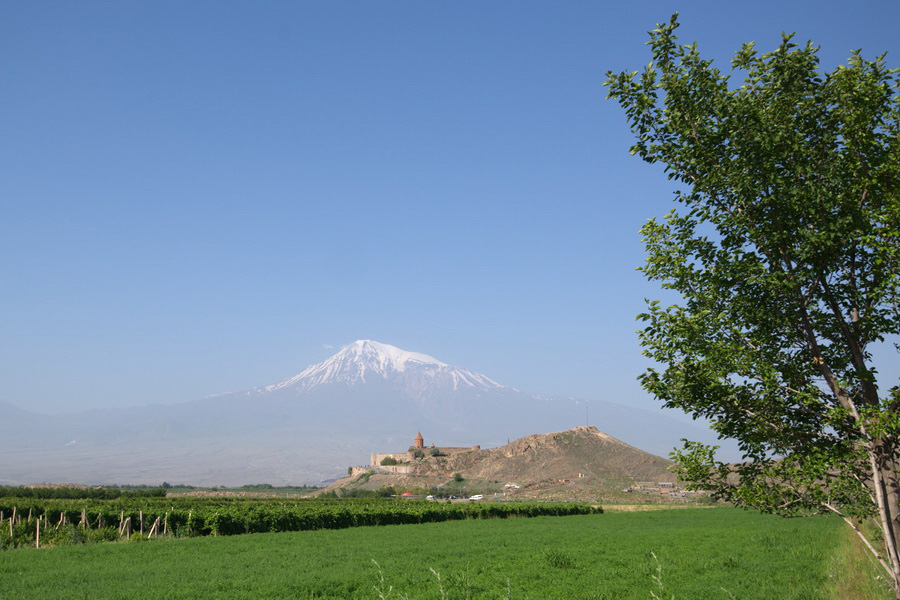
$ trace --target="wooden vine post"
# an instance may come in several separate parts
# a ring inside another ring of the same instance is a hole
[[[120,523],[119,534],[121,537],[123,534],[130,538],[132,533],[131,517],[130,516]]]
[[[159,535],[159,530],[158,532],[160,522],[160,518],[161,517],[157,516],[152,526],[148,535],[148,539],[152,538],[154,534]]]

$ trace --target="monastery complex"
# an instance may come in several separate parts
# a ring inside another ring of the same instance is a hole
[[[414,439],[412,444],[405,452],[395,453],[374,453],[370,455],[370,466],[396,473],[409,473],[416,460],[430,454],[432,456],[448,456],[462,452],[481,449],[480,444],[467,447],[438,447],[433,444],[426,448],[423,435],[419,431]],[[393,465],[382,465],[382,461],[388,458],[392,459],[398,463],[406,463]]]

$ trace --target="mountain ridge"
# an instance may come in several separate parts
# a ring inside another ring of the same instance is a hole
[[[338,353],[319,363],[309,366],[301,372],[280,382],[254,389],[269,392],[287,388],[294,388],[299,393],[323,385],[338,383],[353,385],[366,382],[367,372],[382,379],[390,379],[394,375],[411,371],[420,371],[432,377],[452,378],[454,388],[461,383],[470,387],[499,388],[507,388],[484,375],[458,367],[449,365],[426,354],[406,351],[390,345],[370,340],[358,340],[341,348]]]
[[[331,357],[275,384],[216,395],[184,403],[86,411],[51,417],[20,410],[7,410],[0,422],[0,482],[74,481],[80,483],[142,483],[167,480],[203,485],[242,484],[263,481],[275,484],[317,483],[339,476],[349,464],[363,464],[373,449],[405,442],[416,431],[429,431],[432,438],[444,440],[447,445],[492,447],[537,431],[565,430],[585,421],[585,400],[539,397],[502,385],[484,375],[446,364],[430,356],[367,340],[357,340]],[[591,421],[609,434],[651,452],[666,454],[683,436],[708,442],[715,440],[710,433],[661,414],[602,401],[590,401]]]

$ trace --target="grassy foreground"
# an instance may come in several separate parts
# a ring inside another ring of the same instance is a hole
[[[337,530],[64,547],[47,550],[17,550],[0,553],[0,598],[110,599],[115,598],[177,598],[282,599],[330,598],[491,599],[651,599],[653,594],[668,599],[811,599],[853,598],[853,589],[866,589],[864,598],[879,598],[882,589],[864,555],[857,555],[843,525],[836,519],[789,520],[723,508],[703,510],[660,511],[508,520],[468,521]],[[848,583],[841,573],[851,568],[861,580]]]

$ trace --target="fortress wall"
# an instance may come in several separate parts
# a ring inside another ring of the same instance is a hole
[[[382,466],[381,461],[389,457],[401,462],[410,462],[415,460],[413,450],[411,449],[405,452],[393,453],[374,453],[370,455],[370,466],[386,469],[392,469],[397,468],[406,469],[391,472],[406,473],[412,472],[408,470],[411,465]],[[481,449],[480,444],[467,447],[452,447],[434,446],[420,448],[427,458],[431,449],[436,447],[445,455],[449,455]]]
[[[384,466],[354,466],[350,468],[349,477],[356,477],[365,473],[388,474],[411,474],[415,472],[416,465],[404,464],[406,465]]]
[[[391,473],[402,474],[410,474],[415,467],[415,465],[405,464],[406,465],[384,466],[380,466],[378,472],[383,473],[387,472]]]
[[[377,453],[371,454],[370,459],[370,466],[383,466],[379,463],[384,459],[388,457],[394,458],[395,460],[404,462],[409,460],[409,455],[406,451],[401,453]]]
[[[399,462],[408,462],[414,460],[413,451],[393,453],[374,453],[370,455],[370,465],[380,467],[383,459],[389,457],[393,458]],[[449,455],[476,450],[480,450],[480,444],[467,447],[448,447],[436,446],[444,455]],[[431,447],[422,448],[422,450],[428,458]]]

